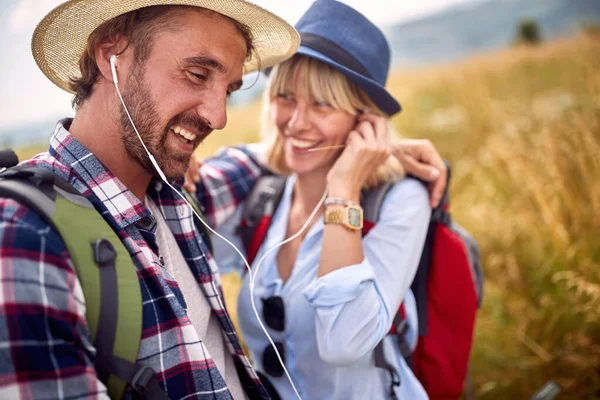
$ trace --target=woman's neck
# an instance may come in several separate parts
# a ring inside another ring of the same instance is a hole
[[[323,196],[326,189],[327,173],[329,171],[315,171],[307,174],[297,175],[293,190],[293,195],[292,206],[297,210],[309,214],[313,211]]]

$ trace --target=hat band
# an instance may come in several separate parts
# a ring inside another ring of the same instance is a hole
[[[300,33],[301,39],[301,45],[312,49],[321,53],[347,68],[370,79],[374,80],[374,79],[370,72],[350,53],[336,43],[324,37],[310,33]]]

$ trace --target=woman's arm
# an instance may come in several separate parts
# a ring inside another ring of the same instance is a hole
[[[263,170],[262,165],[258,162],[253,153],[244,146],[239,147],[227,147],[222,149],[214,156],[199,164],[196,160],[191,161],[186,177],[187,181],[185,188],[193,194],[213,230],[217,228],[235,213],[250,192]],[[191,185],[190,181],[196,182]]]
[[[431,214],[427,190],[424,185],[413,179],[408,178],[396,184],[387,195],[383,203],[379,220],[374,227],[358,244],[365,256],[359,262],[344,266],[316,280],[304,292],[306,298],[315,309],[317,344],[322,359],[334,365],[350,365],[373,349],[389,331],[393,318],[415,275],[423,248]],[[342,243],[337,251],[341,259],[351,249]],[[323,253],[332,250],[324,247]]]
[[[390,157],[389,133],[387,120],[383,117],[367,113],[360,116],[354,129],[348,134],[343,151],[327,174],[328,198],[338,198],[358,204],[360,200],[360,193],[370,175]],[[321,277],[346,266],[360,263],[364,257],[361,241],[361,230],[348,230],[345,226],[338,224],[325,224],[322,245],[322,250],[317,277]],[[329,205],[327,211],[343,207],[340,205]]]
[[[246,270],[246,265],[238,253],[234,251],[230,245],[220,238],[211,233],[211,242],[213,246],[212,256],[216,261],[219,268],[219,272],[223,275],[234,272],[242,276]],[[220,225],[216,232],[228,240],[239,249],[242,254],[247,258],[245,248],[239,234],[239,227],[241,222],[244,206],[243,202],[235,212]]]

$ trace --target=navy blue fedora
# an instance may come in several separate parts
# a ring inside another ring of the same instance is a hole
[[[380,109],[390,116],[401,110],[401,104],[385,89],[390,63],[390,47],[383,33],[364,16],[349,6],[334,0],[316,0],[295,26],[301,37],[301,44],[296,54],[304,55],[321,61],[337,69],[364,91]]]

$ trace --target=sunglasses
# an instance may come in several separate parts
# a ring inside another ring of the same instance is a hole
[[[281,332],[285,329],[285,311],[283,298],[279,296],[272,296],[261,300],[263,301],[263,308],[262,312],[264,321],[269,328]],[[266,373],[274,377],[279,377],[283,376],[284,372],[283,368],[272,345],[268,344],[263,352],[262,360],[264,369]],[[283,362],[285,363],[285,348],[282,342],[274,342],[275,346],[281,357]]]

